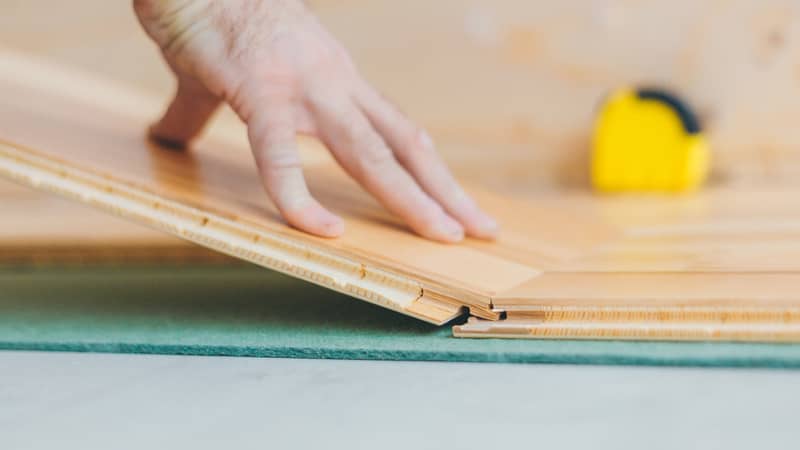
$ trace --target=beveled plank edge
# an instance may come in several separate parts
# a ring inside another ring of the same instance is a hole
[[[582,321],[587,322],[601,321],[608,322],[662,321],[667,322],[705,321],[734,322],[740,321],[755,322],[800,322],[800,307],[791,307],[776,305],[754,306],[677,306],[663,305],[641,306],[620,305],[592,306],[555,305],[553,306],[532,306],[528,308],[509,307],[505,309],[506,317],[510,320],[538,320],[558,322]]]
[[[793,343],[800,342],[800,323],[769,322],[765,323],[735,322],[640,322],[633,323],[619,322],[560,322],[508,320],[494,322],[471,318],[467,324],[452,326],[453,336],[460,338],[547,339],[560,340],[627,340],[650,341],[727,341],[750,342],[778,342]]]
[[[435,308],[422,306],[419,302],[423,295],[423,289],[418,282],[326,251],[304,243],[300,243],[278,236],[265,234],[261,230],[145,192],[134,189],[123,183],[63,164],[8,142],[0,141],[0,175],[18,183],[90,205],[116,215],[174,235],[212,249],[313,283],[437,325],[441,325],[461,315],[464,309],[451,303],[428,298],[424,301],[426,305],[437,304]]]

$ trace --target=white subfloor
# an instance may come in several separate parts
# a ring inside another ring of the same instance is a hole
[[[129,449],[310,448],[394,449],[643,448],[795,448],[800,438],[800,372],[787,371],[667,368],[340,361],[19,352],[0,352],[0,449]]]

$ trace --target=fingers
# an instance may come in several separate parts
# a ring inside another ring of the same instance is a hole
[[[185,148],[191,140],[198,136],[219,105],[221,101],[204,87],[195,81],[183,78],[179,80],[175,96],[161,120],[151,127],[150,132],[151,137],[160,143],[175,148]]]
[[[301,162],[296,147],[296,138],[291,105],[272,104],[268,107],[262,106],[255,110],[248,123],[248,134],[262,181],[268,194],[289,224],[303,231],[323,237],[337,237],[344,232],[344,224],[342,220],[324,208],[311,196],[303,175]]]
[[[462,224],[467,234],[474,237],[485,239],[494,239],[498,232],[498,225],[493,219],[481,210],[459,185],[436,151],[429,135],[411,122],[399,111],[370,87],[364,84],[356,96],[359,105],[375,128],[383,137],[393,150],[398,160],[414,177],[426,192],[442,206],[446,212]]]
[[[311,105],[322,138],[329,147],[342,167],[389,210],[401,218],[416,232],[425,237],[442,242],[457,242],[463,239],[464,231],[462,226],[452,218],[418,186],[414,180],[400,165],[391,151],[360,110],[350,99],[344,96],[332,97],[329,93],[318,97],[312,96]]]

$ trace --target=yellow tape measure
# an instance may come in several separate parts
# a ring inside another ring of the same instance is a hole
[[[695,116],[683,102],[667,92],[651,89],[624,89],[614,93],[604,104],[595,124],[591,173],[592,183],[595,189],[605,192],[681,192],[695,189],[701,185],[707,176],[710,164],[710,151]]]

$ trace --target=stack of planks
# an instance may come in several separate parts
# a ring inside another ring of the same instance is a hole
[[[470,241],[452,247],[417,238],[362,191],[312,144],[302,141],[311,190],[321,202],[346,218],[347,232],[342,238],[331,240],[313,237],[287,227],[265,197],[245,142],[214,130],[189,152],[167,151],[146,142],[143,131],[162,103],[106,81],[67,71],[7,51],[0,55],[0,88],[5,96],[0,108],[0,174],[21,184],[67,197],[243,260],[274,269],[432,323],[443,324],[470,312],[469,322],[454,327],[454,335],[465,337],[800,341],[800,243],[800,198],[796,189],[769,187],[744,191],[717,186],[692,197],[594,197],[586,193],[526,193],[512,198],[467,185],[482,205],[500,220],[504,230],[496,243]]]

